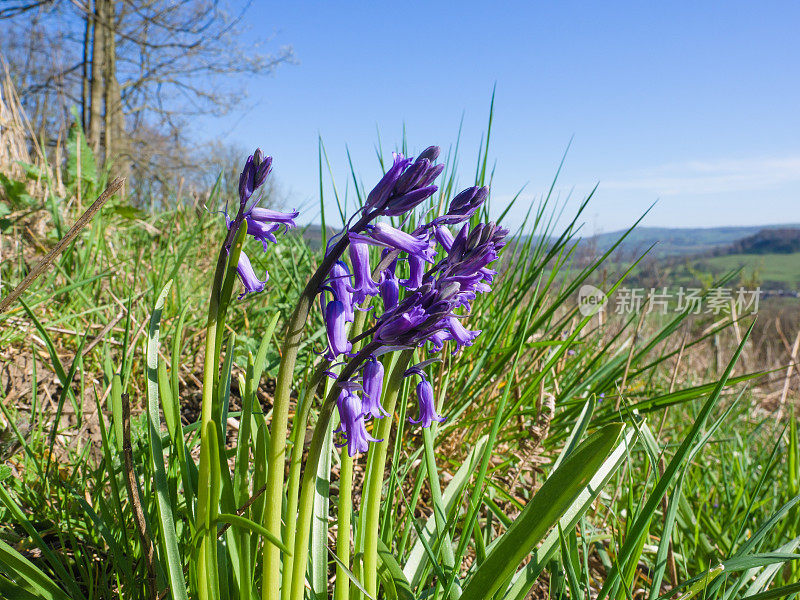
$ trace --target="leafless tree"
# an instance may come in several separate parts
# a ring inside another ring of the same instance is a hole
[[[6,18],[8,26],[0,27],[0,47],[10,63],[24,104],[44,134],[69,120],[69,106],[77,106],[90,147],[118,171],[131,175],[134,182],[170,181],[173,173],[190,164],[185,151],[187,124],[197,115],[224,114],[235,108],[245,96],[247,78],[271,74],[279,64],[292,61],[292,49],[284,46],[270,53],[261,48],[268,40],[245,46],[240,39],[249,24],[247,18],[250,2],[233,5],[216,0],[8,0],[0,5],[0,18]]]

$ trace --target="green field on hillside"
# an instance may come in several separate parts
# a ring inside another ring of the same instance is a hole
[[[800,289],[800,252],[791,254],[735,254],[701,259],[697,261],[696,266],[699,270],[721,273],[735,269],[742,268],[744,277],[768,284],[772,287],[782,285],[787,289],[796,290]]]

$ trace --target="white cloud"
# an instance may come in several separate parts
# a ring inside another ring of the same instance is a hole
[[[789,183],[800,183],[800,155],[776,158],[726,159],[713,161],[693,161],[663,165],[652,169],[643,170],[623,175],[613,179],[601,181],[601,189],[612,190],[646,191],[658,196],[670,196],[690,194],[712,194],[751,191],[762,191]]]

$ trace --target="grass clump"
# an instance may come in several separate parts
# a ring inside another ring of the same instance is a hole
[[[469,316],[469,328],[483,332],[473,346],[426,367],[444,422],[423,430],[409,423],[409,381],[394,378],[395,417],[387,420],[382,452],[354,458],[336,448],[325,424],[325,382],[317,353],[326,348],[326,327],[314,304],[290,376],[286,473],[272,509],[265,499],[278,398],[275,379],[286,354],[284,324],[325,253],[300,235],[288,235],[269,254],[252,258],[257,273],[271,272],[267,290],[230,304],[213,324],[204,315],[223,229],[221,216],[184,203],[147,213],[132,209],[122,193],[103,210],[14,307],[0,315],[0,341],[5,364],[0,445],[0,591],[5,598],[271,597],[336,596],[511,598],[776,598],[797,595],[800,473],[796,421],[787,404],[782,421],[761,402],[758,386],[768,375],[747,363],[750,317],[724,318],[698,331],[683,312],[661,320],[637,314],[622,320],[582,314],[576,301],[579,288],[600,274],[614,248],[588,263],[575,264],[580,218],[589,198],[565,227],[556,227],[558,208],[547,194],[514,228],[493,293],[476,297]],[[71,198],[97,195],[107,182],[95,167],[94,180],[66,174],[64,194],[49,186],[45,195],[6,199],[2,281],[17,282],[78,215]],[[268,579],[264,548],[280,548],[283,582],[306,542],[308,567],[288,592]],[[456,190],[455,149],[449,156],[440,192],[426,206],[439,215]],[[737,331],[718,368],[693,361],[736,327]],[[42,212],[50,233],[27,243],[22,211]],[[488,148],[482,145],[473,185],[489,184]],[[221,253],[217,293],[232,279],[236,262]],[[310,530],[293,532],[305,499],[312,503]],[[292,483],[308,479],[315,484],[292,505]],[[389,373],[413,355],[407,351],[384,363]],[[272,510],[284,515],[277,532],[264,516]],[[304,419],[323,433],[306,440]],[[625,274],[605,285],[609,294],[625,282]],[[224,201],[212,189],[206,204],[213,208]],[[214,326],[211,360],[203,349]],[[204,399],[210,399],[211,419],[203,421]],[[473,217],[477,223],[490,214],[486,205]],[[231,257],[237,253],[243,233],[232,242]],[[335,196],[343,213],[349,199]],[[319,449],[318,465],[307,461]]]

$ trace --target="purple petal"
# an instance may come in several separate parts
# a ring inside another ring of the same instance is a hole
[[[326,357],[329,360],[335,360],[337,356],[347,353],[352,349],[352,345],[347,339],[346,329],[345,308],[343,302],[336,300],[332,300],[325,306],[324,317],[328,339],[329,347]]]
[[[417,255],[410,255],[408,259],[410,271],[409,278],[401,282],[403,286],[409,289],[418,289],[422,284],[422,280],[424,273],[424,261]]]
[[[417,255],[427,262],[433,263],[433,253],[430,246],[430,242],[427,237],[419,237],[395,228],[385,223],[379,223],[371,229],[371,237],[378,242],[405,252],[411,255]]]
[[[419,419],[416,420],[409,418],[410,423],[421,424],[423,428],[430,427],[433,422],[443,422],[445,419],[436,412],[433,389],[430,383],[424,378],[416,387],[418,401],[419,415]]]
[[[265,274],[265,280],[259,280],[247,255],[241,251],[237,265],[237,274],[244,285],[245,291],[237,297],[239,299],[243,298],[246,294],[251,293],[259,292],[263,290],[268,279],[268,274]]]
[[[259,207],[254,207],[250,212],[248,216],[252,220],[269,222],[270,223],[284,223],[292,227],[296,227],[294,221],[299,215],[299,211],[294,209],[286,213],[276,210]]]
[[[363,409],[365,417],[368,415],[374,418],[382,418],[388,414],[380,403],[384,374],[383,364],[372,356],[364,367],[363,374],[363,380],[364,402]]]

